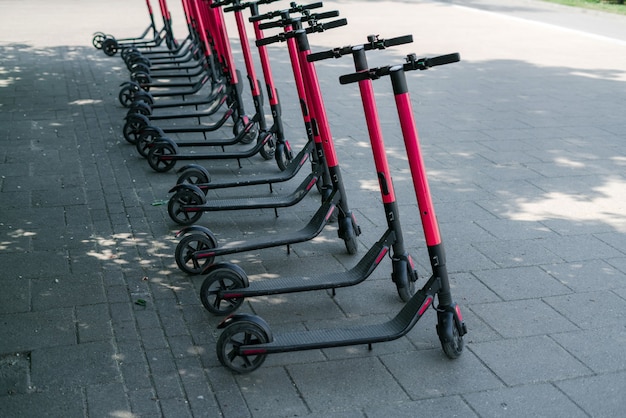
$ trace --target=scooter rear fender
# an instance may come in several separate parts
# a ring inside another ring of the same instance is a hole
[[[210,237],[215,238],[214,235],[210,229],[204,226],[200,225],[191,225],[182,229],[176,233],[175,237],[178,238],[187,234],[197,232],[204,234]]]
[[[250,314],[244,313],[240,313],[238,314],[234,314],[227,317],[223,320],[220,323],[217,327],[219,329],[223,329],[232,324],[243,322],[247,322],[256,325],[260,327],[264,330],[267,335],[269,342],[273,341],[273,335],[269,326],[265,320],[258,316]]]

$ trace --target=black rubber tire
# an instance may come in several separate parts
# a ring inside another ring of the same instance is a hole
[[[177,154],[177,150],[175,146],[168,142],[163,141],[159,141],[153,145],[148,153],[147,158],[149,164],[152,169],[158,172],[166,172],[172,169],[176,163],[176,159],[160,159],[164,156],[173,156]]]
[[[275,157],[276,149],[276,143],[274,139],[270,133],[266,133],[263,135],[270,136],[263,146],[259,151],[259,154],[266,160],[270,160]],[[265,139],[259,139],[259,141],[266,140]]]
[[[197,222],[202,215],[202,211],[190,212],[186,212],[181,209],[182,206],[189,205],[199,205],[203,203],[203,196],[198,196],[196,192],[188,189],[181,189],[171,196],[168,203],[168,213],[171,219],[180,225],[185,225],[183,226],[191,225]]]
[[[453,337],[452,341],[446,342],[441,343],[443,350],[447,357],[451,359],[456,359],[460,357],[462,353],[464,347],[464,343],[463,336],[459,332],[458,328],[455,326],[453,326]]]
[[[199,169],[195,168],[188,168],[182,172],[179,176],[177,180],[177,184],[190,184],[195,185],[202,184],[206,184],[210,182],[210,179],[205,172]]]
[[[224,266],[212,270],[205,278],[201,287],[200,298],[203,305],[208,311],[215,315],[224,316],[236,311],[242,304],[245,298],[228,299],[228,300],[218,298],[216,293],[220,290],[224,290],[241,289],[245,287],[244,279],[235,271],[231,268]]]
[[[267,354],[256,354],[253,356],[245,356],[237,353],[237,348],[242,345],[256,344],[268,342],[268,337],[264,330],[259,326],[253,323],[244,321],[234,323],[226,328],[224,330],[218,339],[216,346],[217,355],[218,359],[223,366],[236,373],[241,374],[249,373],[260,367],[265,360]]]
[[[217,244],[211,236],[199,233],[190,234],[182,238],[175,250],[175,257],[176,263],[180,270],[190,275],[196,275],[201,274],[206,267],[214,263],[214,257],[210,257],[199,260],[192,257],[193,254],[198,251],[216,248]]]
[[[135,93],[134,89],[130,86],[126,85],[126,86],[122,87],[119,92],[118,97],[120,104],[125,107],[128,108],[133,102],[135,98],[134,97]]]
[[[275,158],[278,166],[281,171],[285,171],[289,164],[293,159],[293,153],[289,146],[288,142],[281,142],[276,145]]]

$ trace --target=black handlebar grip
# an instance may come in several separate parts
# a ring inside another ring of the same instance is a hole
[[[344,75],[340,76],[339,79],[340,84],[344,85],[368,79],[372,77],[372,75],[369,70],[365,70],[365,71],[358,72]]]
[[[259,24],[259,30],[263,30],[271,28],[282,27],[286,24],[283,20],[278,20],[276,21],[264,22]]]
[[[223,0],[221,1],[216,1],[212,3],[211,3],[210,7],[213,8],[215,8],[223,6],[228,5],[234,2],[234,0]]]
[[[315,2],[317,3],[313,3],[306,5],[296,5],[289,9],[291,13],[314,9],[323,7],[323,2]]]
[[[336,57],[337,53],[339,53],[334,50],[326,50],[328,51],[323,51],[309,54],[307,57],[307,61],[310,62],[318,61],[322,60]]]
[[[384,40],[384,46],[387,47],[394,46],[411,43],[413,42],[413,36],[411,35],[404,35],[406,36],[402,36],[394,38]]]
[[[426,60],[426,66],[431,67],[449,64],[461,61],[460,60],[460,53],[451,53],[453,54],[448,54],[436,57],[430,58]]]
[[[319,20],[331,18],[338,17],[340,13],[336,10],[331,11],[313,14],[308,18]]]
[[[321,24],[322,30],[326,30],[335,28],[347,25],[347,19],[343,18],[344,19],[339,19],[335,21],[330,22]]]
[[[283,37],[282,33],[278,35],[272,36],[261,39],[256,41],[255,43],[257,47],[259,47],[263,46],[282,41],[284,37]]]

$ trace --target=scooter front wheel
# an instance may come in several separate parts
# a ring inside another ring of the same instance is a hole
[[[203,305],[208,311],[216,315],[224,316],[233,312],[241,306],[244,300],[244,297],[224,299],[219,296],[219,291],[241,289],[245,287],[244,279],[235,271],[231,268],[226,266],[213,269],[208,275],[203,282],[200,293],[200,298]]]
[[[462,353],[464,346],[463,334],[467,332],[463,323],[457,324],[454,314],[449,310],[437,311],[438,321],[436,328],[443,350],[447,357],[451,359],[459,358]]]
[[[175,251],[175,257],[176,263],[180,270],[191,275],[198,275],[204,270],[206,266],[213,264],[215,257],[199,258],[196,253],[218,247],[214,238],[208,235],[202,234],[191,234],[184,237],[178,244]]]
[[[250,322],[236,322],[226,328],[222,333],[218,339],[216,349],[218,359],[223,366],[234,372],[242,374],[249,373],[260,367],[265,360],[267,355],[263,353],[259,353],[252,355],[245,355],[240,352],[240,347],[247,345],[268,343],[268,337],[266,333],[260,326]]]
[[[286,170],[288,165],[293,158],[293,153],[287,141],[278,143],[276,146],[275,157],[278,166],[281,171]]]
[[[259,138],[259,141],[265,141],[264,145],[263,145],[259,151],[260,155],[266,160],[270,160],[275,157],[276,148],[276,144],[273,137],[272,133],[266,133],[267,138]]]

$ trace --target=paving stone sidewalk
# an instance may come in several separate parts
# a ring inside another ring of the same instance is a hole
[[[119,57],[107,57],[90,45],[92,33],[101,30],[124,36],[138,35],[147,23],[145,3],[137,1],[0,1],[0,357],[0,417],[422,417],[619,417],[626,408],[626,167],[624,105],[626,101],[626,17],[581,11],[532,0],[392,1],[341,0],[323,3],[328,10],[339,9],[349,26],[312,37],[313,50],[364,42],[370,32],[390,37],[412,33],[415,43],[368,56],[371,66],[399,63],[409,51],[425,57],[459,51],[462,62],[409,75],[411,95],[450,270],[454,297],[462,307],[469,331],[463,356],[455,361],[444,357],[435,331],[436,315],[430,310],[405,338],[367,348],[358,346],[273,355],[252,375],[233,375],[219,364],[215,351],[218,319],[204,309],[197,294],[203,279],[179,272],[173,257],[178,226],[171,221],[164,205],[177,174],[154,172],[121,135],[125,110],[117,101],[119,85],[129,77]],[[362,255],[386,228],[357,86],[340,86],[337,77],[352,70],[348,58],[317,64],[350,204],[364,233],[358,239]],[[324,291],[249,299],[240,310],[263,316],[275,332],[379,322],[392,317],[401,308],[386,260],[363,284],[331,293]],[[296,245],[237,254],[223,259],[238,263],[252,279],[346,270],[360,258],[348,255],[332,224],[316,240]],[[407,243],[423,281],[430,269],[390,86],[384,78],[375,87]],[[212,228],[221,243],[301,227],[320,204],[315,192],[295,207],[278,211],[257,210],[204,214],[199,223]],[[284,44],[269,48],[290,141],[296,150],[304,145],[304,134]],[[245,160],[209,162],[214,179],[276,172],[276,165],[257,156]],[[179,2],[169,2],[178,35],[185,29]],[[301,173],[294,181],[275,187],[275,193],[285,193],[307,173]],[[228,189],[215,196],[237,195]]]

